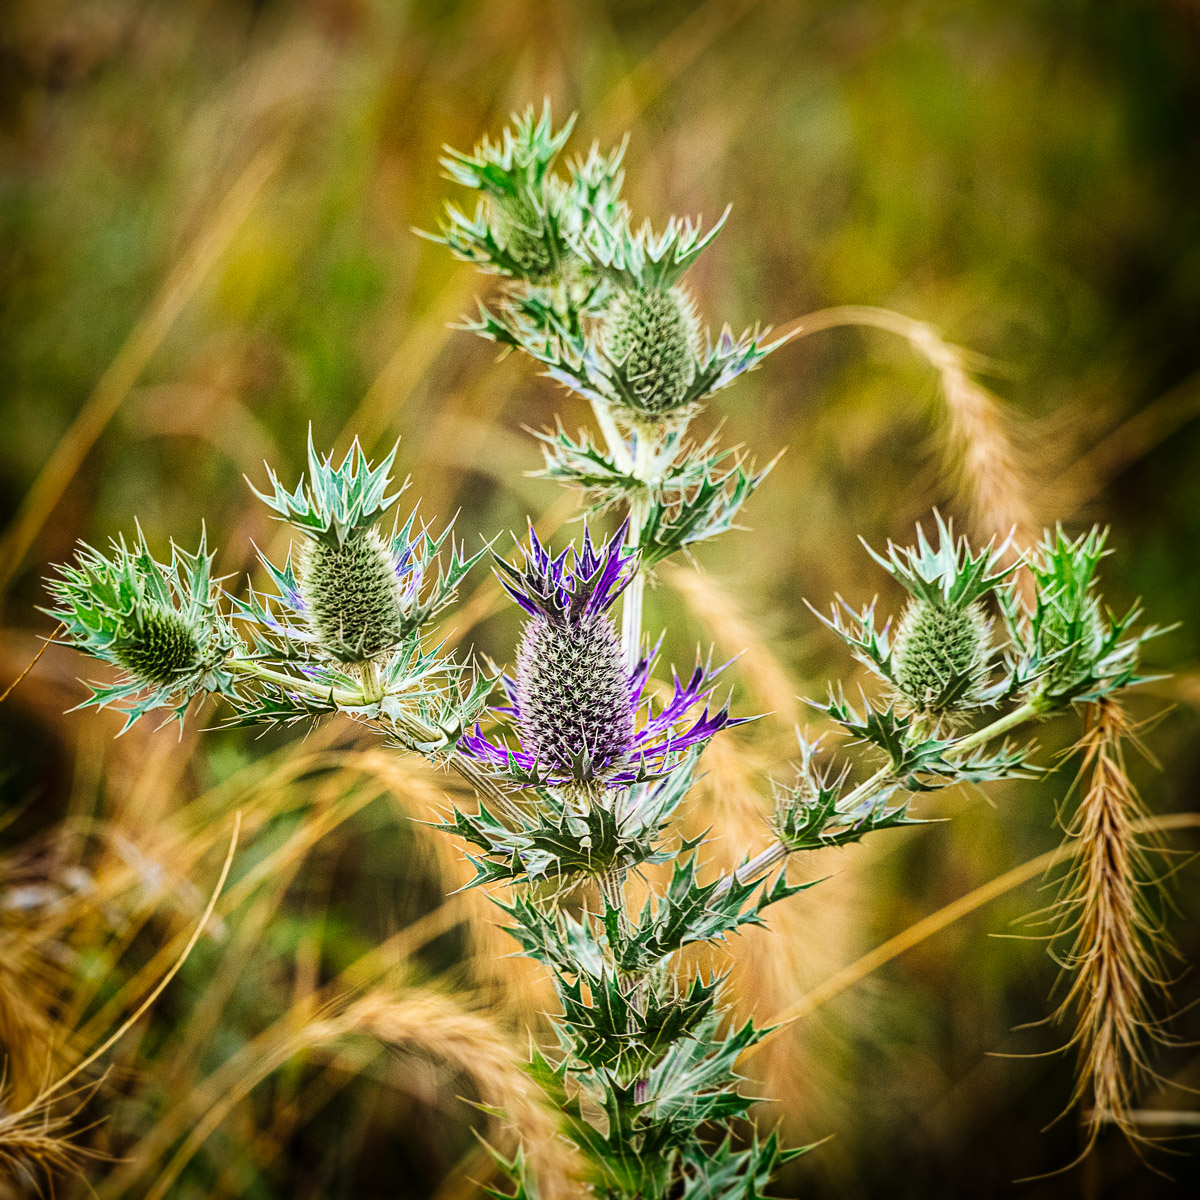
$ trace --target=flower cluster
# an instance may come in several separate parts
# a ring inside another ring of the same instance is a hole
[[[460,741],[461,750],[520,783],[622,785],[641,781],[671,765],[682,753],[743,720],[731,717],[727,709],[705,710],[688,724],[688,715],[711,695],[715,672],[699,664],[686,682],[675,676],[672,696],[657,712],[644,699],[654,654],[643,657],[629,668],[609,610],[631,579],[637,558],[624,549],[625,525],[607,542],[597,546],[586,529],[579,551],[570,547],[553,558],[531,527],[522,569],[498,559],[498,574],[507,592],[528,616],[518,651],[515,678],[504,678],[510,705],[503,710],[520,732],[521,748],[516,751],[490,741],[479,730]]]
[[[356,440],[339,464],[316,453],[309,433],[307,475],[291,493],[268,467],[272,492],[255,494],[304,538],[294,561],[291,552],[281,568],[260,554],[262,564],[275,589],[273,593],[251,593],[247,600],[235,600],[235,612],[250,624],[258,651],[265,657],[305,660],[307,677],[335,687],[361,685],[368,706],[398,691],[424,695],[427,682],[447,669],[447,664],[422,650],[423,627],[452,602],[461,581],[487,549],[465,556],[452,541],[448,564],[440,557],[451,530],[435,535],[417,524],[416,511],[385,535],[377,525],[399,500],[404,488],[389,492],[395,448],[375,467],[368,462]],[[261,708],[251,707],[250,714],[261,717]]]
[[[621,147],[556,167],[572,125],[554,132],[548,108],[443,163],[453,181],[480,194],[473,216],[449,204],[438,241],[506,283],[500,303],[470,328],[525,353],[590,403],[600,435],[541,434],[547,476],[578,492],[593,513],[621,512],[616,532],[552,552],[531,529],[518,563],[496,558],[496,576],[525,618],[512,675],[501,676],[507,702],[488,715],[512,734],[483,730],[493,680],[434,648],[428,628],[489,546],[472,555],[410,516],[381,529],[406,488],[390,484],[396,449],[372,466],[356,441],[339,463],[308,445],[305,477],[290,491],[268,467],[269,488],[257,494],[297,539],[281,567],[261,556],[271,588],[226,599],[212,578],[207,546],[156,563],[142,538],[105,556],[87,547],[49,583],[64,640],[121,671],[85,703],[123,707],[131,722],[158,706],[182,713],[193,698],[217,692],[231,700],[241,724],[283,725],[341,711],[465,778],[478,801],[451,807],[441,827],[466,842],[478,885],[504,883],[513,939],[548,969],[558,996],[556,1053],[534,1052],[531,1073],[562,1109],[564,1129],[585,1164],[580,1193],[626,1200],[751,1200],[790,1156],[775,1139],[735,1137],[753,1102],[739,1089],[738,1062],[765,1030],[725,1021],[722,976],[690,972],[678,952],[765,922],[765,910],[800,890],[786,875],[789,856],[914,824],[913,797],[954,784],[1026,777],[1036,769],[1018,727],[1078,704],[1105,701],[1138,681],[1140,646],[1156,632],[1105,612],[1095,584],[1105,536],[1052,534],[1025,554],[1007,544],[975,550],[935,513],[933,541],[918,527],[914,545],[869,553],[906,595],[898,614],[877,628],[875,602],[823,618],[876,680],[854,705],[839,685],[819,707],[848,738],[841,752],[801,740],[795,780],[776,784],[770,847],[715,878],[702,871],[699,839],[680,838],[673,827],[709,739],[746,721],[711,701],[719,671],[706,662],[661,688],[651,680],[658,647],[646,653],[641,608],[647,576],[657,564],[729,530],[764,477],[732,451],[686,434],[697,407],[782,343],[705,333],[685,273],[721,230],[671,218],[661,233],[634,224],[622,196]],[[537,1195],[525,1157],[496,1159],[516,1197]],[[626,876],[658,864],[665,872],[636,905],[626,900]]]

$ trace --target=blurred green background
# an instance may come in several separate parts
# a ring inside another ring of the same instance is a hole
[[[519,361],[448,327],[487,282],[409,230],[433,227],[446,188],[436,162],[443,143],[465,149],[531,102],[580,113],[573,150],[629,135],[627,198],[651,219],[734,209],[727,228],[690,278],[707,321],[781,326],[812,309],[858,303],[897,309],[978,353],[983,378],[1006,403],[1039,520],[1113,525],[1105,594],[1117,610],[1142,597],[1154,621],[1181,626],[1149,650],[1173,678],[1150,685],[1134,709],[1161,769],[1132,764],[1150,809],[1195,809],[1200,759],[1200,9],[1187,0],[827,0],[396,1],[12,0],[0,7],[0,527],[4,527],[0,685],[16,677],[49,629],[40,579],[81,537],[97,544],[140,521],[153,547],[193,543],[205,521],[224,572],[239,577],[278,535],[241,478],[297,477],[309,423],[318,446],[393,443],[426,515],[451,516],[471,546],[558,501],[525,426],[587,423],[589,413]],[[790,1170],[785,1194],[856,1196],[1183,1195],[1200,1177],[1193,1158],[1151,1157],[1175,1182],[1152,1173],[1114,1136],[1083,1169],[1017,1188],[1011,1181],[1070,1163],[1080,1143],[1070,1115],[1043,1133],[1071,1094],[1070,1057],[1008,1058],[1060,1045],[1064,1029],[1013,1030],[1050,1012],[1057,970],[1040,941],[996,939],[1054,896],[1029,886],[979,910],[832,1001],[756,1063],[765,1125],[782,1119],[789,1140],[834,1139]],[[788,451],[745,512],[748,525],[700,553],[716,595],[686,604],[669,580],[650,595],[648,625],[669,625],[668,655],[685,665],[699,640],[735,652],[739,620],[757,637],[738,684],[738,705],[764,708],[762,670],[788,694],[815,695],[851,668],[801,601],[866,600],[884,584],[855,539],[903,538],[934,503],[955,511],[955,490],[939,464],[937,378],[903,343],[882,332],[838,330],[789,346],[715,404],[703,421],[761,460]],[[289,736],[135,734],[114,747],[112,723],[59,715],[80,699],[81,659],[53,650],[0,709],[0,835],[8,863],[66,893],[66,865],[98,876],[97,821],[171,875],[163,829],[198,795],[215,823],[258,756],[299,753]],[[170,1196],[397,1197],[472,1194],[459,1162],[471,1152],[469,1087],[451,1073],[383,1056],[309,1119],[278,1125],[291,1083],[265,1079],[186,1165]],[[964,892],[1056,845],[1055,813],[1075,769],[1069,760],[1046,783],[937,799],[927,810],[952,821],[829,861],[835,879],[797,899],[775,936],[787,942],[749,1003],[764,1021],[836,968]],[[440,903],[448,869],[410,828],[404,804],[381,793],[353,809],[285,882],[242,984],[234,980],[197,1065],[214,1071],[310,985]],[[181,1015],[194,1009],[223,952],[204,943],[92,1107],[106,1120],[97,1144],[126,1155],[183,1093],[157,1070]],[[93,928],[108,950],[91,955],[79,929],[55,971],[60,1015],[92,1014],[196,907],[183,891],[142,882],[134,906],[161,906],[136,939]],[[451,933],[431,941],[405,970],[468,996],[504,987]],[[767,793],[751,766],[775,763],[800,705],[776,709],[717,780],[744,775],[743,828]],[[1184,1045],[1160,1054],[1144,1106],[1194,1115],[1200,1056]],[[1200,960],[1200,879],[1186,834],[1175,842],[1173,928],[1187,962]],[[507,662],[518,625],[482,591],[463,643]],[[252,863],[307,818],[285,806],[248,843]],[[1075,737],[1065,721],[1040,735],[1047,763]],[[720,830],[732,803],[718,788],[699,816]],[[327,747],[362,750],[351,727],[325,735]],[[1179,1010],[1200,996],[1186,972],[1173,992]],[[1200,1033],[1191,1011],[1170,1027],[1184,1042]],[[1187,1135],[1184,1116],[1148,1133]],[[269,1157],[255,1138],[285,1128]],[[519,1013],[496,1018],[521,1039]]]

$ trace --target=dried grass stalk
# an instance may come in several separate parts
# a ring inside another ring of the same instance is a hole
[[[85,1162],[102,1156],[79,1145],[75,1138],[80,1134],[74,1119],[92,1091],[88,1088],[81,1099],[77,1092],[75,1107],[61,1112],[48,1096],[40,1096],[30,1103],[12,1112],[7,1111],[4,1103],[8,1096],[0,1094],[0,1200],[34,1195],[53,1194],[55,1179],[70,1175],[82,1176]]]
[[[1092,1101],[1084,1119],[1087,1138],[1084,1154],[1090,1151],[1104,1125],[1116,1125],[1132,1141],[1144,1141],[1132,1116],[1137,1090],[1153,1074],[1146,1057],[1147,1042],[1164,1040],[1161,1024],[1152,1014],[1149,995],[1166,987],[1165,959],[1171,952],[1153,906],[1153,880],[1146,841],[1140,840],[1141,803],[1125,769],[1123,744],[1132,737],[1128,719],[1118,701],[1108,697],[1090,706],[1086,730],[1077,747],[1083,752],[1081,800],[1066,833],[1077,849],[1060,898],[1059,936],[1071,938],[1070,951],[1061,959],[1072,981],[1054,1019],[1075,1021],[1075,1030],[1068,1044],[1078,1052],[1077,1078],[1072,1104]]]
[[[471,1080],[487,1107],[503,1112],[507,1120],[519,1134],[543,1195],[549,1200],[578,1194],[578,1167],[571,1145],[559,1133],[559,1116],[530,1077],[512,1041],[488,1015],[468,1009],[452,997],[432,990],[415,990],[395,1000],[378,991],[363,998],[346,1011],[347,1022],[360,1031],[409,1052],[421,1053],[451,1066]]]
[[[701,571],[681,567],[668,563],[658,567],[659,572],[727,653],[738,655],[737,666],[740,675],[760,702],[782,723],[790,727],[799,722],[802,714],[795,684],[758,629],[747,619],[734,597],[713,577]]]
[[[847,862],[835,852],[807,856],[802,869],[794,865],[791,874],[811,877],[830,876],[817,888],[771,908],[765,928],[747,927],[725,942],[687,946],[682,956],[686,971],[728,972],[728,997],[736,1024],[751,1019],[763,1024],[851,958],[860,939],[861,877],[840,869]],[[768,802],[758,783],[771,765],[734,733],[710,743],[705,749],[702,777],[684,812],[681,832],[690,837],[709,832],[702,851],[708,868],[729,872],[769,842]],[[841,1102],[840,1087],[826,1041],[828,1030],[792,1025],[782,1036],[783,1042],[773,1053],[754,1060],[750,1072],[759,1094],[772,1097],[772,1117],[798,1138],[808,1125],[826,1118]]]
[[[499,1024],[485,1013],[469,1009],[451,995],[431,989],[414,988],[398,995],[378,989],[343,1007],[328,1004],[299,1022],[281,1022],[247,1045],[191,1094],[181,1108],[191,1125],[188,1134],[145,1193],[146,1200],[166,1200],[187,1164],[228,1116],[258,1084],[297,1056],[321,1050],[334,1050],[349,1037],[369,1037],[405,1052],[430,1058],[470,1080],[484,1105],[503,1113],[519,1134],[545,1200],[563,1200],[578,1193],[576,1166],[568,1143],[557,1134],[557,1116],[526,1071],[522,1054]],[[173,1119],[136,1147],[140,1161],[131,1162],[99,1186],[99,1196],[126,1196],[178,1131]]]
[[[1031,496],[1032,490],[1007,413],[995,396],[979,384],[966,369],[964,350],[945,342],[924,325],[910,337],[911,344],[927,358],[939,374],[946,419],[943,460],[956,489],[958,502],[964,506],[975,534],[1000,541],[1012,534],[1015,546],[1020,550],[1036,539],[1037,531]]]
[[[836,327],[854,326],[878,328],[902,337],[938,371],[946,415],[944,463],[977,535],[1002,539],[1013,533],[1015,547],[1021,549],[1036,535],[1036,514],[1030,497],[1035,494],[1001,403],[976,381],[967,369],[968,352],[946,341],[927,324],[888,310],[869,306],[842,306],[818,311],[796,320],[784,335],[785,340],[794,340]]]

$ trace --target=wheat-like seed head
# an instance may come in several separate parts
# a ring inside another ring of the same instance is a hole
[[[394,998],[382,992],[370,993],[349,1007],[340,1020],[345,1030],[365,1033],[407,1052],[425,1055],[452,1067],[473,1081],[483,1103],[504,1113],[508,1123],[518,1132],[546,1200],[578,1194],[577,1167],[569,1144],[558,1132],[559,1118],[527,1072],[511,1038],[505,1035],[496,1021],[484,1013],[469,1009],[450,995],[420,988]]]
[[[1037,521],[1031,497],[1033,490],[1010,426],[1010,419],[998,400],[976,381],[965,368],[962,351],[931,334],[926,341],[913,341],[939,373],[945,405],[946,433],[945,461],[978,536],[1002,540],[1011,534],[1017,549],[1030,543],[1036,536]]]
[[[1130,1140],[1143,1141],[1131,1115],[1137,1088],[1153,1074],[1146,1057],[1146,1043],[1165,1040],[1160,1020],[1153,1016],[1150,995],[1166,987],[1165,959],[1172,953],[1151,906],[1151,874],[1147,860],[1148,849],[1134,830],[1141,815],[1141,803],[1125,769],[1123,745],[1133,734],[1126,714],[1117,700],[1108,697],[1090,706],[1088,726],[1077,747],[1083,752],[1083,792],[1066,834],[1079,848],[1062,897],[1060,933],[1072,936],[1070,950],[1063,959],[1072,981],[1055,1018],[1075,1020],[1075,1030],[1069,1041],[1079,1057],[1073,1102],[1081,1103],[1091,1096],[1092,1106],[1085,1118],[1089,1152],[1105,1124],[1115,1124]]]

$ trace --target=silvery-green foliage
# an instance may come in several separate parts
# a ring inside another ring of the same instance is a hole
[[[218,587],[211,574],[213,554],[208,553],[203,532],[197,550],[191,554],[172,544],[169,564],[154,560],[139,526],[132,551],[123,537],[113,542],[109,556],[83,544],[73,565],[62,565],[46,587],[57,603],[47,611],[64,627],[59,640],[122,670],[119,680],[110,685],[92,685],[92,694],[84,706],[115,707],[127,715],[126,729],[147,712],[169,707],[180,720],[193,698],[215,692],[232,695],[233,680],[226,663],[241,647],[230,623],[218,609]]]
[[[549,108],[519,117],[499,138],[442,160],[452,181],[479,194],[472,216],[449,204],[439,237],[455,254],[506,280],[500,301],[467,328],[525,354],[591,404],[600,434],[542,433],[544,475],[575,491],[591,515],[622,514],[609,539],[584,535],[555,554],[531,529],[517,561],[495,558],[496,576],[525,619],[503,704],[489,709],[494,680],[433,646],[427,629],[487,547],[472,555],[410,516],[381,528],[405,489],[390,487],[396,449],[373,466],[356,442],[338,464],[309,445],[305,477],[290,491],[270,468],[262,500],[297,536],[281,567],[262,557],[268,587],[222,600],[203,541],[194,556],[173,549],[169,566],[119,541],[107,557],[87,548],[49,584],[65,641],[119,668],[117,683],[94,688],[89,704],[122,706],[130,719],[216,691],[230,700],[236,724],[289,725],[339,711],[380,731],[394,746],[460,772],[479,800],[452,806],[439,826],[465,843],[477,885],[505,884],[507,927],[523,953],[545,964],[557,992],[556,1049],[534,1048],[530,1073],[563,1112],[563,1130],[581,1152],[585,1193],[615,1200],[756,1200],[795,1151],[742,1135],[752,1102],[737,1067],[765,1031],[728,1022],[721,974],[688,974],[679,951],[765,923],[767,910],[807,885],[788,879],[789,857],[920,823],[913,799],[952,784],[1028,777],[1033,747],[1015,732],[1029,721],[1138,683],[1139,646],[1155,632],[1105,614],[1095,583],[1105,536],[1052,534],[1022,559],[1009,545],[975,550],[935,513],[936,545],[918,528],[914,545],[869,552],[908,596],[880,627],[875,603],[837,608],[825,621],[876,680],[854,703],[837,684],[817,707],[845,735],[840,745],[800,743],[794,780],[776,783],[770,846],[721,876],[701,873],[700,843],[678,836],[673,819],[697,779],[703,746],[746,719],[713,698],[723,669],[699,657],[692,672],[655,686],[658,645],[648,649],[641,626],[641,586],[658,563],[729,530],[766,475],[715,441],[687,437],[697,407],[779,347],[755,334],[705,333],[683,276],[721,229],[671,217],[660,234],[634,222],[621,194],[623,146],[560,164],[573,122],[554,132]],[[505,1184],[486,1193],[511,1200],[538,1195],[528,1158],[492,1153]],[[654,864],[669,869],[636,910],[624,901],[624,878]]]

